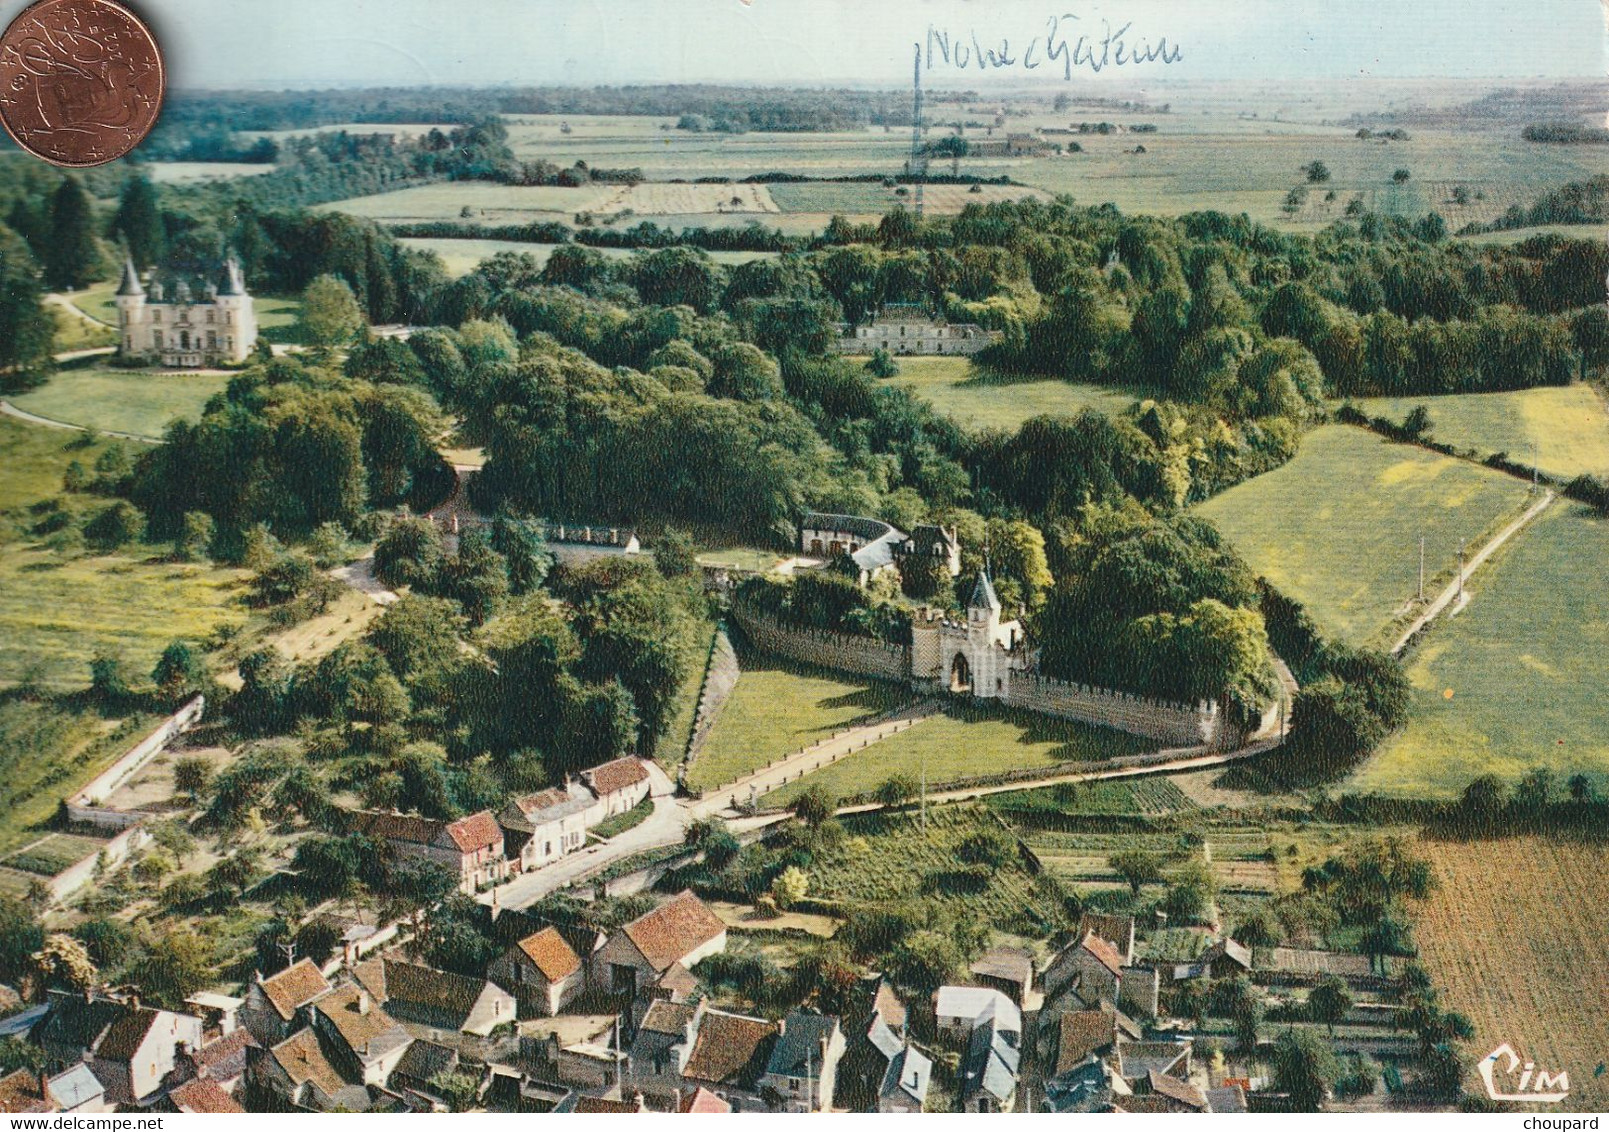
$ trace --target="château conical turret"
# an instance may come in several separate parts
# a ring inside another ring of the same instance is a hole
[[[130,255],[125,260],[120,284],[116,296],[126,297],[143,296],[145,293]]]

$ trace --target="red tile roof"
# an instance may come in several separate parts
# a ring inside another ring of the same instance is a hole
[[[128,1009],[109,1026],[104,1036],[95,1049],[96,1056],[109,1061],[129,1061],[136,1055],[159,1017],[159,1011],[149,1008]]]
[[[215,1081],[209,1078],[201,1078],[185,1084],[171,1091],[169,1097],[181,1113],[225,1114],[242,1113],[247,1111]]]
[[[771,1042],[780,1029],[777,1023],[711,1010],[700,1019],[694,1047],[683,1072],[683,1079],[735,1084],[742,1086],[752,1084],[764,1070]]]
[[[446,825],[446,832],[461,852],[468,853],[498,844],[502,841],[503,833],[494,816],[489,810],[484,810]]]
[[[600,797],[628,789],[648,779],[648,773],[642,761],[635,757],[627,756],[600,765],[582,773],[581,777]]]
[[[1120,975],[1124,964],[1123,958],[1109,942],[1097,935],[1092,931],[1087,931],[1081,942],[1081,947],[1097,959],[1115,975]]]
[[[659,907],[623,927],[622,931],[655,970],[662,971],[726,931],[726,925],[688,889]]]
[[[704,1087],[700,1086],[691,1093],[682,1099],[678,1107],[681,1113],[730,1113],[733,1109],[728,1102]]]
[[[319,969],[310,959],[304,958],[282,971],[262,981],[260,985],[262,991],[284,1021],[290,1021],[298,1008],[304,1006],[330,991],[331,986]]]
[[[1117,1020],[1114,1013],[1101,1010],[1065,1012],[1060,1017],[1059,1044],[1054,1072],[1058,1075],[1069,1071],[1082,1063],[1092,1054],[1115,1043]]]
[[[517,946],[537,968],[549,983],[553,983],[577,971],[581,965],[580,959],[554,927],[547,927],[520,940]]]
[[[1186,1081],[1151,1069],[1148,1075],[1150,1087],[1153,1093],[1185,1105],[1193,1109],[1202,1110],[1207,1107],[1207,1099],[1200,1089]]]

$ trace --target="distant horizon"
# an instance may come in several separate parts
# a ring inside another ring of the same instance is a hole
[[[925,77],[934,87],[991,88],[1005,82],[1072,94],[1117,85],[1165,86],[1177,81],[1354,79],[1601,80],[1609,73],[1608,10],[1597,0],[1426,0],[1405,7],[1390,0],[1358,0],[1342,8],[1323,0],[1080,0],[900,0],[872,8],[862,0],[638,0],[609,6],[561,0],[460,0],[449,9],[436,0],[280,0],[270,8],[250,0],[131,0],[165,47],[170,84],[181,90],[305,90],[442,87],[616,86],[685,83],[900,89],[909,85],[913,43],[925,47]],[[0,0],[0,21],[9,22],[30,0]]]

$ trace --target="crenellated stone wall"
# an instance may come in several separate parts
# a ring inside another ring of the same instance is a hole
[[[904,682],[910,677],[909,648],[866,637],[796,628],[784,625],[771,616],[740,600],[734,600],[732,607],[732,617],[755,647],[806,663],[866,676]]]
[[[1113,690],[1067,682],[1020,671],[1012,671],[1003,699],[1006,704],[1028,711],[1112,728],[1179,746],[1211,744],[1219,737],[1218,705],[1205,703],[1192,707]]]

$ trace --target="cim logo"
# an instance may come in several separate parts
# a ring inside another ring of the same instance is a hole
[[[1570,1086],[1568,1072],[1562,1071],[1556,1074],[1536,1070],[1534,1063],[1523,1060],[1509,1044],[1505,1043],[1495,1049],[1479,1063],[1478,1072],[1491,1099],[1500,1102],[1555,1103],[1562,1101],[1568,1096]],[[1499,1071],[1506,1077],[1502,1084],[1507,1085],[1516,1071],[1520,1072],[1513,1092],[1501,1091],[1498,1077]],[[1497,1064],[1501,1060],[1507,1062],[1500,1071]]]

